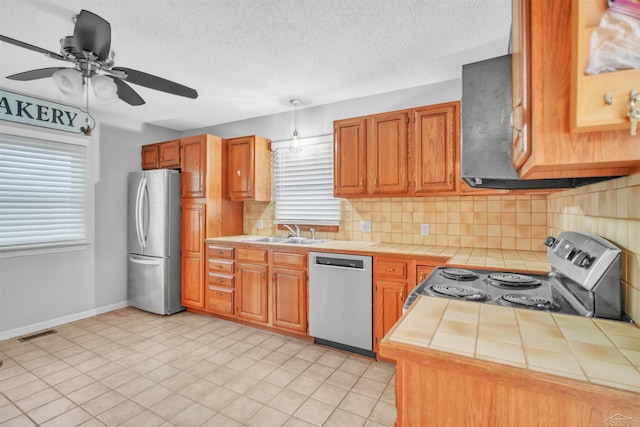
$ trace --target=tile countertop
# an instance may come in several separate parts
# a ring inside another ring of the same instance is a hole
[[[318,251],[329,252],[369,253],[433,258],[451,267],[490,269],[503,269],[515,272],[526,272],[540,274],[547,274],[550,270],[550,266],[547,260],[546,252],[456,247],[382,243],[359,241],[330,240],[325,242],[306,245],[257,242],[249,241],[266,236],[240,235],[205,239],[206,243],[261,245],[268,247],[280,247],[301,248]]]
[[[383,339],[381,346],[383,357],[385,342],[403,345],[423,351],[427,357],[430,351],[436,351],[463,356],[476,360],[492,362],[556,376],[633,392],[640,393],[640,329],[633,324],[617,321],[535,311],[463,301],[423,296],[419,298]]]

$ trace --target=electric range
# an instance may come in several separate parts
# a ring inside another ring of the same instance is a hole
[[[597,317],[628,321],[621,309],[620,249],[606,240],[593,234],[577,232],[563,232],[556,238],[549,236],[544,242],[547,247],[547,257],[552,268],[550,273],[531,275],[506,271],[438,267],[421,283],[413,289],[405,302],[404,311],[421,295],[432,297],[450,298],[520,308],[592,317]]]

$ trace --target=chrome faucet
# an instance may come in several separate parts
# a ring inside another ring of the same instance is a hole
[[[289,236],[292,237],[301,237],[300,233],[300,229],[298,225],[294,223],[295,231],[288,225],[285,224],[282,226],[286,228],[293,234]]]

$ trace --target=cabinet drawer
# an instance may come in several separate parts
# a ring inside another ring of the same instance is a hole
[[[380,259],[376,260],[375,267],[376,276],[387,277],[405,279],[407,278],[408,266],[408,262],[400,260]]]
[[[221,246],[207,245],[207,258],[212,258],[233,259],[234,255],[234,248]]]
[[[219,259],[208,259],[208,270],[211,272],[220,272],[224,273],[233,274],[234,272],[234,261],[223,260]]]
[[[234,276],[209,272],[208,275],[208,284],[216,286],[223,286],[233,288],[234,286]]]
[[[255,263],[267,263],[268,259],[267,258],[267,250],[258,249],[238,248],[237,251],[237,260],[239,261]]]
[[[273,254],[273,265],[296,267],[303,268],[307,268],[307,255],[300,253],[293,253],[274,251]]]
[[[234,314],[234,289],[224,288],[208,285],[206,293],[206,307],[207,311],[221,314],[232,315]]]

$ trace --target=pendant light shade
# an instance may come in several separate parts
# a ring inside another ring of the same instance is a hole
[[[63,93],[75,97],[80,97],[83,90],[83,78],[81,73],[77,70],[70,68],[66,68],[57,71],[53,73],[52,77],[59,90]]]

